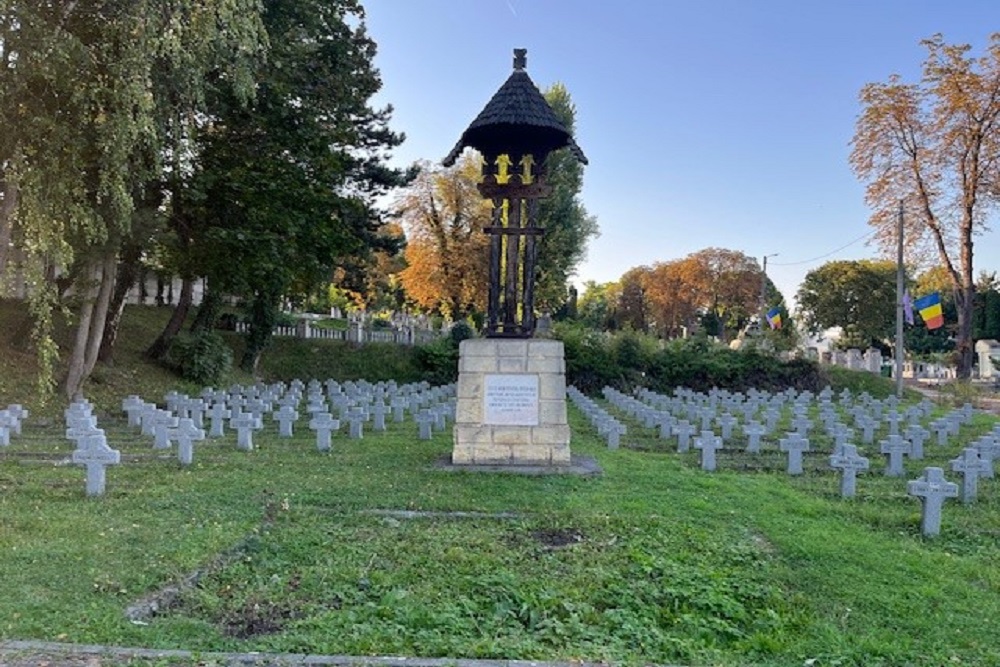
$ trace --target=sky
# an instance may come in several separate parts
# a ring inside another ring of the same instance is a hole
[[[586,210],[597,218],[600,229],[573,281],[613,282],[630,268],[680,258],[709,246],[738,250],[759,260],[768,255],[767,273],[791,305],[805,275],[829,260],[875,258],[879,250],[867,244],[869,211],[864,201],[864,185],[853,175],[848,160],[862,86],[899,74],[907,82],[918,83],[926,49],[920,41],[940,32],[947,43],[968,43],[981,55],[992,31],[1000,31],[1000,4],[993,0],[447,0],[363,0],[368,31],[379,47],[376,59],[384,84],[374,104],[394,106],[392,128],[408,137],[394,153],[393,163],[402,166],[421,159],[439,163],[511,72],[513,48],[527,48],[527,73],[542,91],[558,81],[566,86],[577,109],[576,140],[588,157],[581,197]],[[1000,269],[1000,229],[976,239],[975,271]]]

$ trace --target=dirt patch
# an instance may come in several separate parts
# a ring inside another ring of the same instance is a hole
[[[580,531],[570,528],[561,528],[557,529],[543,529],[532,532],[532,537],[546,548],[551,549],[563,548],[575,544],[582,542],[584,538]]]
[[[222,619],[221,623],[224,634],[228,636],[240,639],[247,639],[256,636],[277,633],[283,629],[287,621],[301,617],[301,614],[289,607],[280,605],[265,601],[258,601],[250,600],[243,607],[231,613]]]

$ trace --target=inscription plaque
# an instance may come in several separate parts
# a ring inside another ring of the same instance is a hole
[[[487,374],[484,378],[484,423],[490,425],[539,426],[539,377],[533,374]]]

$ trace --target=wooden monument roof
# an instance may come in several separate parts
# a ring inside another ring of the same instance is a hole
[[[523,148],[528,152],[547,152],[568,146],[576,159],[585,164],[589,161],[526,72],[526,49],[515,49],[514,70],[508,78],[462,135],[458,142],[442,163],[446,166],[453,165],[466,146],[475,148],[486,155],[493,155]]]

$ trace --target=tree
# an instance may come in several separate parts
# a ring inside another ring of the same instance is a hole
[[[487,234],[483,231],[491,222],[491,203],[480,195],[477,188],[480,170],[480,157],[470,151],[451,168],[435,168],[424,162],[420,175],[397,199],[396,209],[407,235],[406,257],[407,267],[399,274],[407,297],[422,308],[458,320],[476,311],[483,312],[486,307],[489,259]]]
[[[169,126],[168,119],[180,116],[188,121],[203,109],[204,89],[209,75],[230,80],[243,97],[250,93],[248,71],[265,44],[256,0],[210,1],[181,0],[167,4],[153,0],[113,3],[80,0],[44,3],[9,0],[0,5],[0,126],[14,128],[0,144],[0,166],[5,205],[16,202],[11,233],[19,249],[30,290],[28,303],[35,320],[34,338],[40,357],[40,388],[45,395],[52,390],[58,352],[51,336],[54,310],[73,304],[75,311],[75,334],[64,387],[68,398],[78,397],[97,360],[114,285],[120,244],[129,233],[137,194],[162,173],[162,155],[181,150],[185,139],[182,126]],[[0,227],[11,224],[9,214]]]
[[[702,305],[698,288],[703,267],[695,258],[688,256],[687,258],[654,264],[646,277],[645,288],[651,314],[651,324],[659,336],[666,338],[677,338],[694,329],[698,320]]]
[[[265,0],[263,19],[271,44],[267,62],[256,70],[257,95],[250,105],[241,104],[228,87],[219,86],[212,101],[212,116],[196,137],[197,162],[190,178],[178,187],[172,221],[176,262],[184,277],[207,276],[210,288],[241,297],[250,317],[247,344],[240,366],[253,372],[268,342],[283,299],[296,296],[300,300],[331,279],[337,266],[354,261],[391,242],[379,233],[384,221],[373,203],[376,197],[405,181],[406,174],[384,166],[385,153],[403,140],[387,127],[392,108],[372,109],[369,102],[382,85],[373,63],[376,47],[365,31],[363,9],[356,0]],[[179,327],[171,325],[149,351],[156,357]]]
[[[535,295],[536,306],[541,310],[556,311],[566,300],[569,280],[579,263],[585,259],[588,241],[599,235],[596,217],[588,214],[580,199],[584,165],[567,149],[561,149],[550,154],[546,160],[546,181],[552,188],[552,194],[539,202],[539,224],[545,231],[539,245],[537,265],[538,279]],[[571,135],[575,135],[575,107],[564,84],[556,83],[544,93],[545,99]]]
[[[617,282],[598,283],[592,280],[584,281],[584,291],[578,301],[578,319],[586,326],[592,329],[602,331],[610,329],[614,306],[621,288]]]
[[[799,314],[808,330],[813,333],[836,327],[842,328],[840,346],[864,349],[872,345],[873,341],[883,341],[894,335],[896,310],[896,267],[893,262],[877,260],[841,260],[827,263],[807,274],[797,294]]]
[[[630,329],[637,332],[644,333],[649,330],[649,309],[645,291],[645,286],[651,268],[643,266],[631,268],[623,274],[618,282],[620,289],[614,311],[614,329]]]
[[[879,242],[887,249],[894,246],[899,202],[907,202],[905,238],[910,255],[917,260],[935,256],[948,273],[957,311],[958,377],[969,378],[973,363],[973,315],[975,287],[973,280],[973,240],[1000,195],[998,176],[1000,165],[1000,33],[992,35],[984,56],[969,58],[970,45],[947,45],[940,34],[923,42],[928,51],[920,84],[905,84],[894,74],[887,83],[868,83],[859,94],[863,110],[857,120],[849,163],[860,179],[866,182],[866,202],[874,209],[869,223],[877,229]]]

